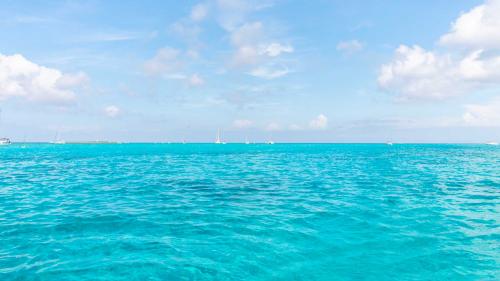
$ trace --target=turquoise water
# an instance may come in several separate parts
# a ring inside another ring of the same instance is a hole
[[[0,148],[0,280],[500,280],[500,147],[481,145],[447,145],[279,144],[273,145],[147,144],[83,145],[17,144]]]

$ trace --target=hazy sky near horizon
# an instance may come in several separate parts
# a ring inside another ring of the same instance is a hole
[[[500,140],[500,0],[356,1],[241,0],[165,1],[4,1],[0,13],[0,135],[19,141],[24,139],[35,141],[52,140],[56,134],[67,140],[165,141],[213,141],[219,127],[227,141],[255,140],[334,142],[479,142]]]

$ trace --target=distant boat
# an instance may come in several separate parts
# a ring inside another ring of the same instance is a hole
[[[11,143],[11,142],[9,138],[0,138],[0,145],[10,145]]]
[[[489,145],[497,146],[500,144],[497,142],[489,142],[485,144]]]
[[[220,129],[218,129],[216,138],[215,143],[216,144],[226,144],[226,142],[223,142],[221,139]]]
[[[245,139],[245,144],[249,144],[251,143],[247,140],[249,139]]]
[[[272,145],[276,143],[273,141],[267,141],[266,144],[269,144]]]
[[[391,142],[386,142],[387,145],[392,146],[394,144]]]
[[[58,137],[58,133],[57,133],[54,140],[48,143],[55,144],[66,144],[66,142]]]

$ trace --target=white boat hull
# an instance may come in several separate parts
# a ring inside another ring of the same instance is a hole
[[[10,145],[11,143],[10,139],[6,138],[2,138],[1,140],[0,138],[0,145]]]

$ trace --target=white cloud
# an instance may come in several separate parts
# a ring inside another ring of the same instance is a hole
[[[175,74],[181,69],[183,65],[179,59],[180,51],[176,49],[168,47],[164,47],[166,48],[159,49],[156,54],[153,58],[145,62],[143,66],[145,73],[151,76],[158,76],[166,78],[171,78],[173,74]]]
[[[200,21],[204,20],[207,17],[208,13],[208,6],[205,4],[200,3],[200,4],[195,5],[192,9],[190,15],[190,19],[194,21]]]
[[[485,56],[483,50],[477,50],[472,52],[459,62],[459,72],[461,76],[464,79],[471,81],[480,82],[491,82],[496,83],[500,82],[500,56]]]
[[[379,86],[384,90],[396,94],[400,99],[407,100],[430,99],[445,99],[490,88],[500,85],[500,56],[497,49],[500,45],[500,0],[491,0],[460,16],[452,26],[452,30],[440,38],[440,43],[449,47],[444,53],[434,50],[430,51],[417,46],[410,47],[403,45],[396,49],[394,57],[392,61],[381,66],[378,81]]]
[[[357,40],[352,40],[348,41],[342,41],[337,44],[336,48],[339,52],[340,51],[347,53],[352,53],[357,52],[363,49],[363,44]]]
[[[271,59],[285,53],[293,53],[293,47],[289,45],[282,45],[278,43],[270,43],[272,44],[246,45],[238,46],[236,51],[234,54],[232,63],[237,66],[252,65],[268,62]]]
[[[452,24],[451,31],[441,37],[439,42],[444,45],[455,46],[461,46],[475,48],[500,48],[500,0],[488,0],[482,5],[478,6],[463,14]]]
[[[246,39],[239,42],[246,42],[246,44],[238,45],[235,54],[234,52],[232,63],[237,66],[252,65],[268,62],[277,57],[285,53],[292,53],[294,50],[291,45],[284,45],[277,43],[258,43],[258,40],[251,45],[251,40]]]
[[[462,117],[465,124],[471,126],[499,127],[500,127],[500,99],[498,98],[493,100],[486,104],[470,104],[465,106],[465,111]]]
[[[295,49],[290,45],[285,45],[265,38],[264,27],[261,22],[246,23],[235,29],[231,33],[231,43],[236,49],[232,58],[231,65],[239,67],[246,68],[249,74],[255,77],[266,79],[272,79],[287,75],[290,71],[285,67],[278,68],[271,66],[277,63],[277,58],[286,53],[292,53]]]
[[[290,45],[283,45],[279,43],[272,43],[268,45],[261,46],[261,49],[260,53],[272,57],[276,57],[280,55],[282,53],[292,53],[294,50],[292,46]]]
[[[286,75],[290,72],[289,70],[285,68],[275,69],[268,67],[263,66],[254,69],[249,72],[249,74],[255,77],[266,79],[269,79],[267,80],[278,78]]]
[[[21,55],[17,54],[9,56],[0,54],[0,100],[4,100],[15,97],[22,98],[32,101],[40,101],[60,103],[64,103],[72,101],[76,98],[74,91],[76,87],[84,85],[89,79],[84,73],[70,74],[65,74],[56,69],[41,66],[30,61]]]
[[[198,74],[194,74],[189,77],[189,85],[192,86],[200,86],[204,84],[205,82]]]
[[[378,79],[379,86],[384,90],[398,94],[402,99],[411,99],[428,98],[440,99],[459,94],[465,89],[461,87],[456,87],[457,79],[452,60],[449,56],[440,56],[425,50],[418,46],[411,47],[403,45],[396,50],[393,61],[382,66],[380,72]]]
[[[309,126],[311,129],[320,130],[326,129],[328,126],[328,118],[323,114],[321,114],[317,116],[317,117],[310,121]]]
[[[254,124],[253,123],[251,120],[243,119],[238,119],[233,121],[233,127],[238,129],[242,129],[250,127]]]
[[[464,58],[456,58],[449,54],[440,55],[434,52],[425,50],[418,46],[411,47],[403,45],[396,50],[393,61],[382,66],[378,78],[378,84],[383,90],[397,94],[402,99],[406,100],[429,99],[443,99],[460,95],[470,92],[474,90],[479,90],[495,84],[500,84],[500,56],[485,56],[482,50],[478,50],[468,53]]]
[[[263,26],[261,22],[253,22],[244,24],[231,32],[231,43],[236,49],[232,59],[232,64],[236,66],[248,65],[257,64],[260,59],[260,55],[258,47],[258,43],[262,40],[263,36],[263,32],[262,30]]]
[[[214,4],[211,8],[214,12],[213,14],[220,26],[228,33],[230,43],[234,49],[228,62],[229,68],[236,68],[251,74],[256,77],[267,79],[285,75],[289,72],[288,71],[278,70],[267,70],[264,65],[277,62],[277,58],[287,53],[292,53],[295,49],[289,44],[283,44],[272,38],[269,33],[270,28],[260,21],[248,21],[249,15],[254,12],[267,8],[273,5],[276,0],[216,0]]]
[[[120,113],[120,108],[114,105],[110,105],[104,108],[104,113],[109,117],[113,118],[119,115]]]
[[[77,72],[79,73],[70,74],[66,74],[61,77],[57,82],[57,85],[63,88],[67,89],[79,86],[88,83],[90,80],[88,76],[85,73],[81,72]]]

